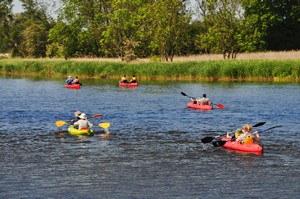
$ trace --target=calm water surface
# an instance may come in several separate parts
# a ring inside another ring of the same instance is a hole
[[[1,78],[0,79],[0,107],[0,159],[0,198],[298,198],[300,193],[299,181],[300,153],[299,123],[300,113],[300,84],[256,83],[157,82],[141,82],[137,89],[124,89],[116,87],[116,82],[100,80],[84,80],[85,85],[79,90],[72,90],[64,88],[64,80],[45,80],[21,78]],[[254,124],[263,121],[267,122],[260,130],[279,125],[283,126],[261,135],[264,146],[264,154],[260,155],[232,152],[223,148],[201,143],[201,138],[221,134],[239,127],[246,123]],[[56,128],[55,121],[60,120],[68,121],[73,118],[73,114],[77,109],[89,115],[101,113],[104,117],[89,119],[95,126],[95,137],[75,137],[67,135],[67,125]],[[190,99],[180,94],[180,91],[196,97],[206,93],[213,102],[223,104],[225,109],[216,109],[206,112],[188,109],[186,104]],[[99,135],[104,132],[97,124],[110,121],[112,137],[103,140]]]

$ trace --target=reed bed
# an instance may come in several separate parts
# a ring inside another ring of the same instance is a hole
[[[139,80],[199,80],[222,81],[273,81],[279,81],[298,82],[300,74],[300,59],[272,60],[265,59],[247,60],[217,60],[195,61],[175,62],[171,63],[159,62],[139,62],[135,63],[111,62],[103,62],[92,60],[87,61],[51,59],[2,59],[0,62],[0,73],[14,75],[12,74],[30,75],[52,77],[65,77],[69,75],[75,76],[76,75],[82,78],[93,78],[118,79],[125,74],[129,76],[136,75]]]

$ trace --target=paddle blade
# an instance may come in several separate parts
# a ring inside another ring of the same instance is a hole
[[[184,96],[188,96],[183,92],[180,93]]]
[[[200,140],[204,143],[209,143],[213,141],[214,137],[206,137]]]
[[[222,104],[216,104],[218,108],[223,109],[224,109],[224,105]]]
[[[219,147],[225,145],[227,141],[216,141],[212,143],[214,147]]]
[[[57,127],[60,127],[66,124],[69,124],[67,122],[60,120],[59,121],[55,121],[57,122],[55,123]]]
[[[98,124],[98,126],[103,128],[106,129],[110,127],[110,123],[106,122],[108,123],[102,123]]]
[[[282,127],[282,125],[277,126],[271,127],[262,131],[259,131],[259,133],[267,132],[268,131],[272,129]]]
[[[256,127],[264,125],[266,122],[260,122],[256,124],[251,127]]]
[[[94,118],[101,117],[103,115],[101,114],[95,114],[91,117]]]

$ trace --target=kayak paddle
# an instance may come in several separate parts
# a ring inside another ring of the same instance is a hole
[[[106,122],[107,123],[102,123],[98,124],[98,126],[104,128],[104,129],[108,129],[110,127],[110,123]]]
[[[106,122],[107,123],[101,123],[97,125],[103,128],[104,128],[105,133],[100,135],[100,137],[105,138],[109,137],[110,136],[110,132],[108,130],[109,126],[110,128],[110,123]]]
[[[211,103],[221,109],[224,109],[224,105],[222,104],[215,104]],[[189,96],[183,92],[181,92],[182,95],[187,97],[190,98],[195,99],[197,98]]]
[[[224,109],[224,105],[222,104],[215,104],[213,102],[213,105],[216,105],[218,108],[223,109]]]
[[[204,143],[209,143],[213,141],[216,137],[221,136],[223,135],[217,135],[219,136],[209,137],[211,136],[205,137],[202,139],[200,140]],[[256,124],[251,127],[256,127],[264,125],[266,122],[260,122]]]
[[[183,92],[181,92],[182,95],[187,97],[195,99],[194,97],[189,96]]]
[[[268,131],[272,129],[282,127],[282,125],[280,125],[278,126],[270,127],[270,128],[260,131],[257,132],[262,133],[263,133]]]
[[[213,146],[218,147],[225,145],[227,141],[219,140],[221,141],[215,141],[211,144],[213,144]],[[257,132],[262,133],[263,133],[268,131],[272,129],[282,127],[282,125],[280,125],[278,126],[270,127],[270,128],[260,131]],[[230,141],[232,140],[227,140]]]
[[[103,115],[101,114],[95,114],[91,117],[94,118],[101,117]]]
[[[67,124],[69,123],[61,120],[58,121],[55,122],[57,123],[55,123],[57,127],[60,127],[66,124]]]

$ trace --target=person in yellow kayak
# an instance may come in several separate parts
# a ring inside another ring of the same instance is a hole
[[[74,124],[75,128],[77,125],[79,130],[84,129],[89,129],[93,127],[93,124],[89,122],[85,113],[81,113],[79,117],[80,119],[76,122]]]
[[[245,124],[242,129],[242,131],[243,133],[236,138],[236,142],[242,143],[245,144],[251,144],[255,142],[260,142],[260,135],[259,137],[258,131],[256,131],[253,133],[251,133],[252,129],[252,126],[248,124]]]
[[[212,105],[212,104],[209,98],[206,97],[206,94],[203,94],[202,98],[195,98],[197,99],[191,98],[192,101],[194,101],[194,104],[205,105]]]
[[[133,75],[130,80],[130,83],[136,83],[137,81],[137,77],[136,79],[135,75]]]
[[[126,76],[125,74],[121,79],[120,82],[124,83],[128,83]]]
[[[76,111],[75,113],[74,111],[74,114],[76,118],[75,118],[70,121],[70,125],[74,125],[74,123],[78,121],[79,119],[80,121],[80,117],[79,117],[82,113],[80,111]]]

